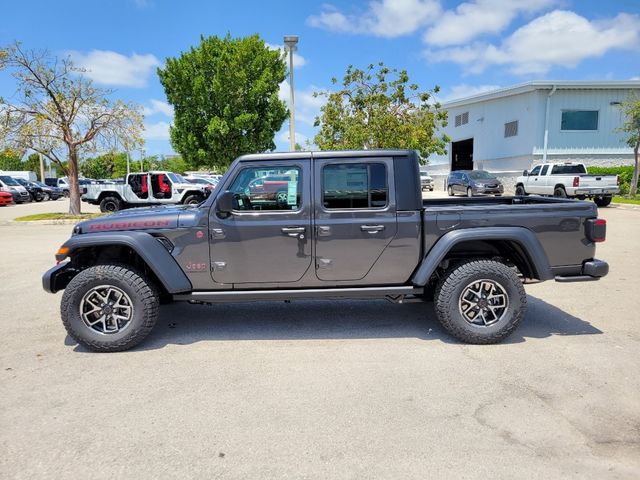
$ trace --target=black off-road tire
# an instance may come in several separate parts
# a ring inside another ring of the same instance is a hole
[[[594,203],[599,207],[606,207],[611,204],[612,200],[612,196],[604,196],[600,197],[594,197]]]
[[[198,194],[193,194],[186,196],[183,201],[183,204],[188,205],[195,205],[199,204],[204,200],[203,196],[202,196]]]
[[[153,328],[158,318],[160,295],[155,285],[141,273],[127,266],[117,265],[98,265],[84,270],[72,279],[64,291],[61,303],[61,315],[64,326],[70,336],[80,344],[96,352],[113,352],[127,350],[137,345],[146,338]],[[105,334],[97,332],[85,324],[80,315],[80,304],[85,294],[93,288],[102,285],[114,286],[127,294],[131,300],[133,309],[132,317],[129,325],[120,332]]]
[[[474,344],[489,344],[498,343],[510,335],[518,326],[525,314],[527,302],[526,294],[521,281],[513,269],[499,262],[488,260],[472,260],[455,266],[445,273],[436,288],[434,296],[434,305],[437,317],[444,328],[454,337],[464,342]],[[459,307],[460,298],[464,290],[475,281],[485,279],[499,283],[506,293],[509,302],[503,317],[495,323],[484,326],[476,325],[469,322],[463,317]]]
[[[116,212],[122,209],[122,203],[120,199],[114,196],[106,196],[101,200],[100,205],[100,211],[104,213],[111,213]]]
[[[515,191],[515,195],[518,196],[526,196],[527,194],[523,185],[517,185]]]
[[[553,196],[557,198],[567,198],[567,194],[565,188],[561,186],[557,186],[554,190]]]

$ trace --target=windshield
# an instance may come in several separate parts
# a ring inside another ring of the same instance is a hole
[[[20,184],[10,176],[0,176],[0,180],[4,183],[9,186],[20,186]]]
[[[175,174],[176,173],[168,172],[167,175],[173,183],[185,183],[184,179],[180,176]]]
[[[429,176],[429,173],[426,171],[422,171],[420,172],[421,176]]]
[[[485,171],[472,171],[468,173],[468,174],[471,179],[478,180],[492,180],[496,179],[496,177],[489,173]]]
[[[44,187],[48,187],[47,185],[39,181],[33,181],[35,182],[31,182],[33,183],[37,185],[37,186]]]

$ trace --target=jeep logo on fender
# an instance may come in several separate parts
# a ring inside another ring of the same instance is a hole
[[[131,229],[142,228],[167,227],[171,226],[169,220],[148,220],[146,221],[115,222],[109,223],[90,224],[89,229],[91,231],[100,231],[110,230]]]

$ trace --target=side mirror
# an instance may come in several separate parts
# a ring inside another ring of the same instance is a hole
[[[526,170],[524,170],[522,175],[525,176],[529,176],[529,174],[528,170],[524,169]]]
[[[226,190],[228,191],[222,192],[216,201],[216,210],[220,213],[226,215],[230,215],[233,209],[234,205],[234,196],[233,192]]]

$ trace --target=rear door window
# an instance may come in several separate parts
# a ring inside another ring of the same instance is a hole
[[[385,208],[388,204],[388,186],[386,165],[382,163],[345,163],[343,164],[329,164],[324,167],[322,173],[322,202],[325,209],[358,209]]]

